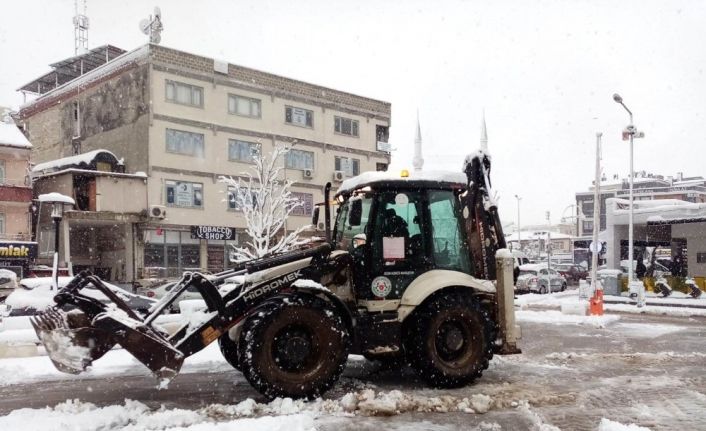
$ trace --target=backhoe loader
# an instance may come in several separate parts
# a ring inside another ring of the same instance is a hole
[[[133,355],[165,384],[177,375],[185,359],[216,340],[226,360],[241,372],[252,385],[266,397],[316,398],[332,387],[342,373],[349,353],[361,354],[371,360],[408,362],[423,380],[433,387],[460,387],[479,377],[495,353],[519,353],[512,300],[512,257],[504,267],[496,268],[496,252],[506,246],[490,184],[490,156],[480,152],[467,156],[462,173],[406,172],[369,172],[344,181],[332,198],[330,182],[325,188],[325,237],[284,254],[245,262],[216,275],[186,272],[173,289],[144,315],[130,309],[123,300],[96,276],[82,271],[54,297],[56,305],[31,319],[35,329],[58,370],[79,374],[117,344]],[[207,309],[201,322],[189,322],[170,335],[154,322],[188,288],[196,288],[203,298]],[[91,284],[112,300],[106,305],[80,292]],[[218,290],[236,274],[243,281],[234,288]],[[331,227],[331,199],[339,204],[334,223]],[[314,226],[320,211],[314,210]],[[67,303],[75,308],[64,312]]]

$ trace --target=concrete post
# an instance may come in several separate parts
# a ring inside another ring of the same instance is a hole
[[[514,281],[513,276],[514,262],[513,258],[503,253],[499,253],[496,257],[497,279],[496,289],[497,293],[497,313],[500,331],[499,338],[502,339],[502,344],[499,354],[510,354],[521,353],[521,351],[517,346],[517,340],[521,338],[521,332],[515,321],[514,304]]]

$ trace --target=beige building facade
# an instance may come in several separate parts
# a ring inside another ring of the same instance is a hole
[[[152,44],[124,54],[62,85],[44,92],[20,111],[20,119],[35,148],[33,159],[39,163],[104,149],[119,158],[125,175],[145,175],[146,194],[136,193],[132,205],[121,207],[134,218],[129,241],[135,252],[116,254],[122,268],[111,271],[113,281],[128,282],[136,279],[177,277],[184,269],[219,271],[229,266],[229,250],[233,244],[242,243],[245,222],[230,197],[228,187],[218,179],[222,176],[237,177],[252,167],[252,151],[266,154],[279,144],[291,149],[283,162],[283,177],[294,182],[293,190],[305,205],[286,223],[289,230],[309,223],[314,204],[322,201],[324,185],[330,181],[334,189],[345,178],[368,170],[385,170],[390,161],[388,140],[391,108],[389,103],[355,95]],[[124,177],[113,175],[110,179],[123,191],[135,186]],[[67,218],[79,230],[82,223],[76,215]],[[56,175],[56,166],[34,175]],[[209,227],[229,234],[205,235]],[[80,212],[101,212],[95,209],[74,210]],[[105,258],[102,265],[117,266]],[[121,191],[107,192],[122,197]],[[131,263],[124,257],[131,253]],[[33,88],[31,83],[22,88]]]

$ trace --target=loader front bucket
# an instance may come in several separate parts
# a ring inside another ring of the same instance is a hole
[[[112,334],[116,342],[152,371],[155,376],[160,379],[161,385],[165,385],[179,373],[184,360],[184,355],[170,344],[165,335],[158,332],[152,328],[126,316],[122,316],[118,314],[102,313],[94,318],[93,325],[103,331]]]
[[[113,347],[116,343],[111,335],[91,326],[90,322],[83,313],[77,312],[66,313],[60,310],[51,308],[30,318],[32,324],[38,337],[45,347],[48,355],[58,370],[72,374],[79,374]]]

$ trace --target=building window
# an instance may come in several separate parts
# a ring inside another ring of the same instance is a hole
[[[5,234],[6,230],[5,221],[5,215],[4,213],[0,213],[0,234]]]
[[[313,111],[301,108],[286,106],[285,109],[285,122],[289,124],[305,127],[313,128]]]
[[[388,167],[388,164],[386,163],[376,163],[376,171],[383,172],[387,171]]]
[[[292,149],[287,152],[285,158],[285,165],[287,169],[296,169],[300,170],[309,169],[314,169],[314,153],[309,151],[299,150]]]
[[[201,208],[203,205],[203,186],[201,183],[183,182],[167,180],[166,183],[166,205],[170,206],[190,208]]]
[[[166,80],[166,100],[170,102],[197,107],[203,107],[203,88],[201,87],[174,81]]]
[[[296,216],[305,216],[310,217],[313,213],[313,194],[308,193],[292,192],[292,196],[300,200],[303,205],[294,208],[290,214]]]
[[[334,119],[334,129],[336,133],[346,135],[357,137],[359,136],[359,125],[358,121],[343,117],[335,116]]]
[[[233,139],[229,139],[228,156],[230,161],[236,161],[240,162],[253,163],[254,156],[259,154],[260,150],[260,145],[257,143],[250,142]]]
[[[237,197],[237,188],[235,187],[229,186],[227,191],[228,197],[228,209],[236,211],[242,211],[242,206],[240,201]],[[247,200],[246,204],[250,206],[254,206],[257,202],[257,195],[255,192],[251,192],[250,199]]]
[[[583,221],[582,226],[584,232],[591,231],[593,231],[593,221]]]
[[[202,134],[170,129],[166,129],[166,151],[168,152],[187,155],[202,158],[204,157],[204,135]]]
[[[72,105],[72,120],[73,134],[73,138],[77,138],[81,136],[80,117],[80,106],[78,101],[74,101]]]
[[[261,118],[261,100],[242,96],[230,94],[228,100],[228,110],[230,114],[235,114],[237,115],[255,118]]]
[[[0,184],[5,183],[6,181],[6,175],[5,160],[0,160]]]
[[[335,156],[335,171],[343,171],[346,176],[350,177],[354,176],[359,175],[360,171],[360,160],[356,159]]]

